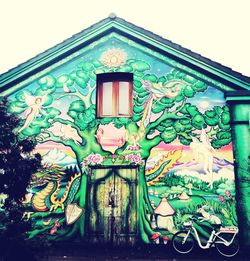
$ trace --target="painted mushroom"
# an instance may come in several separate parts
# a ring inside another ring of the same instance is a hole
[[[182,192],[180,196],[179,197],[180,200],[188,200],[190,197],[185,193],[187,192]]]
[[[154,233],[151,237],[151,241],[152,239],[153,243],[158,244],[160,243],[160,237],[159,233]]]
[[[169,241],[169,237],[165,235],[164,237],[163,235],[163,243],[166,245],[168,242]]]
[[[156,216],[157,227],[161,229],[166,229],[170,232],[173,233],[171,232],[175,231],[173,219],[173,214],[174,216],[175,211],[172,207],[168,202],[166,198],[162,198],[158,206],[154,209],[154,213]]]

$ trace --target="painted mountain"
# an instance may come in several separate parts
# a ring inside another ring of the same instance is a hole
[[[42,162],[44,164],[55,164],[60,165],[65,167],[68,166],[74,166],[77,164],[76,159],[69,155],[67,155],[62,151],[56,148],[54,148],[46,153],[43,157]]]
[[[177,164],[167,173],[175,173],[176,175],[185,176],[195,176],[205,181],[207,176],[207,175],[204,170],[204,165],[202,162],[198,162],[194,160],[191,161]],[[212,168],[214,176],[214,181],[219,179],[224,178],[232,180],[234,179],[234,168],[232,163],[224,159],[220,159],[215,157],[213,159],[213,163]]]

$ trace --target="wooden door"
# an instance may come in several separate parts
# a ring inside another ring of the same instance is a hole
[[[137,174],[136,169],[126,168],[104,168],[100,169],[92,169],[92,173],[90,178],[88,198],[87,240],[93,243],[110,244],[115,246],[120,245],[132,245],[136,242],[137,234]]]

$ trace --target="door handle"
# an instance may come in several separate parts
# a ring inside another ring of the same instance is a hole
[[[113,190],[111,190],[110,189],[108,198],[109,206],[114,207],[115,207],[115,195]]]

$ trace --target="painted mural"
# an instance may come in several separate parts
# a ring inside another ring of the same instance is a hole
[[[134,234],[146,243],[165,243],[179,230],[183,221],[193,214],[201,215],[205,221],[196,225],[205,237],[209,234],[212,224],[219,224],[237,226],[237,219],[235,209],[235,189],[229,110],[225,103],[223,92],[180,69],[176,62],[164,57],[123,37],[119,39],[113,35],[109,38],[101,39],[69,59],[33,81],[10,97],[11,101],[10,112],[18,114],[22,119],[22,123],[18,131],[21,137],[34,136],[38,143],[36,150],[43,156],[43,168],[34,174],[23,203],[26,208],[23,218],[32,220],[32,229],[29,233],[29,239],[44,233],[49,240],[86,240],[92,229],[103,230],[107,221],[99,222],[97,227],[89,227],[90,220],[98,217],[122,212],[128,219],[120,224],[132,223],[133,227],[124,227],[124,231],[138,231]],[[133,73],[133,116],[129,118],[96,118],[96,75],[107,72],[124,72]],[[118,196],[110,188],[100,184],[113,184],[112,177],[120,177],[114,184],[124,192]],[[104,210],[100,210],[100,201],[107,199],[108,204],[103,203]],[[136,170],[128,174],[119,168]],[[105,173],[105,166],[111,170]],[[120,205],[120,211],[113,206]],[[110,240],[109,235],[102,240]],[[131,206],[133,200],[137,203]]]

